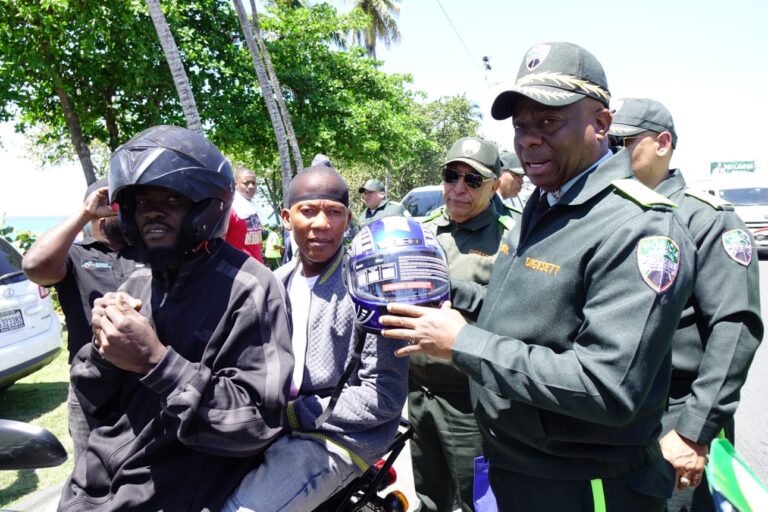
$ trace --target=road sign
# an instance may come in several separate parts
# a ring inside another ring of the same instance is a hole
[[[710,167],[710,174],[727,174],[737,172],[755,172],[756,167],[754,161],[729,161],[725,162],[711,162]]]

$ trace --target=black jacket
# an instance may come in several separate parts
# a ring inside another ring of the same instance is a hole
[[[170,349],[158,365],[144,376],[122,370],[101,359],[92,345],[85,346],[78,354],[70,371],[73,385],[86,416],[102,425],[91,432],[86,450],[65,484],[59,510],[201,511],[218,509],[254,463],[254,459],[283,431],[286,417],[285,410],[293,361],[290,349],[290,327],[283,287],[262,264],[219,240],[197,259],[184,265],[172,285],[159,275],[152,275],[149,268],[136,271],[120,289],[143,301],[142,313],[149,317],[161,341]]]

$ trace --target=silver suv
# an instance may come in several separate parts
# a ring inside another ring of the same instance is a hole
[[[50,291],[29,281],[21,269],[22,256],[14,247],[5,240],[0,237],[0,389],[4,389],[23,377],[36,371],[51,362],[61,350],[61,323],[53,308]]]

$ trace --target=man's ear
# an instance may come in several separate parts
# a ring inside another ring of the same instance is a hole
[[[658,134],[655,139],[656,141],[656,151],[658,156],[665,156],[667,153],[672,151],[672,136],[670,132],[665,131]]]
[[[290,211],[287,209],[282,209],[281,212],[281,217],[283,228],[286,230],[290,230],[292,229],[290,219]]]
[[[608,139],[608,133],[612,120],[612,116],[608,108],[604,108],[595,112],[595,126],[597,139],[601,141]]]

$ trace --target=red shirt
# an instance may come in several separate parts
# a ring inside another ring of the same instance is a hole
[[[239,217],[233,207],[230,211],[229,225],[225,239],[232,246],[250,255],[259,261],[263,263],[262,247],[262,225],[257,214],[254,213],[245,218]]]

